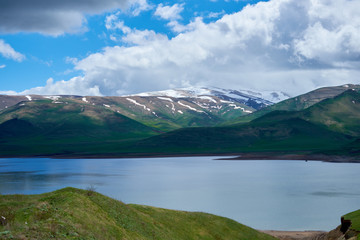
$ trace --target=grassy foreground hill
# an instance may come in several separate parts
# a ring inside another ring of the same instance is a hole
[[[197,212],[188,212],[169,210],[139,205],[125,204],[90,190],[83,190],[72,188],[67,188],[39,195],[0,195],[0,239],[129,239],[243,239],[270,240],[274,238],[229,219],[209,214]]]

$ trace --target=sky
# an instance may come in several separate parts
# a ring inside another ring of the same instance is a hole
[[[0,0],[0,94],[33,94],[52,95],[69,94],[82,95],[117,96],[143,92],[195,86],[208,86],[232,89],[240,89],[282,91],[294,96],[314,89],[318,87],[360,83],[360,0],[271,0],[267,1],[249,0],[206,0],[198,1],[182,0],[168,1],[146,0],[31,0]]]

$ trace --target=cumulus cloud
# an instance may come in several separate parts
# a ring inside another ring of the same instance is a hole
[[[75,77],[65,82],[64,80],[56,82],[51,78],[47,79],[46,86],[40,87],[36,87],[29,90],[26,90],[20,93],[22,95],[30,94],[49,95],[91,95],[98,96],[102,94],[99,91],[99,86],[93,84],[86,81],[81,77]],[[4,94],[12,94],[15,92],[9,91],[5,92],[0,92]]]
[[[119,13],[115,14],[112,14],[107,16],[105,22],[105,26],[107,30],[120,30],[125,34],[130,33],[131,31],[131,29],[129,27],[125,26],[124,21],[119,20],[119,16],[118,18]]]
[[[124,21],[119,19],[120,12],[114,14],[108,15],[105,20],[105,28],[111,32],[110,39],[114,41],[121,41],[130,45],[143,45],[150,42],[156,41],[162,39],[168,39],[166,35],[156,33],[152,30],[142,30],[132,29],[125,25]],[[120,30],[121,34],[117,34]]]
[[[282,90],[294,95],[308,91],[317,87],[350,83],[359,83],[360,71],[360,18],[358,12],[360,1],[344,0],[272,0],[267,2],[260,2],[255,5],[248,5],[243,10],[233,14],[225,15],[217,21],[206,24],[199,17],[184,27],[188,30],[170,39],[151,30],[144,31],[130,30],[125,37],[134,44],[127,46],[106,47],[102,51],[75,62],[75,69],[82,71],[83,75],[67,81],[50,82],[46,86],[27,91],[39,93],[75,93],[87,95],[117,95],[176,87],[184,87],[192,85],[208,85],[241,89],[246,88],[262,90]]]
[[[48,35],[57,36],[66,33],[72,33],[86,30],[86,21],[85,14],[96,14],[120,8],[133,8],[135,14],[146,8],[146,0],[104,0],[100,1],[96,0],[50,0],[2,0],[0,10],[0,32],[5,33],[28,32],[36,32]]]
[[[0,55],[1,55],[6,58],[14,60],[20,62],[24,60],[25,58],[26,57],[22,54],[16,51],[8,44],[3,41],[5,40],[0,39]],[[2,65],[3,66],[2,68],[6,67],[4,66],[6,65]]]
[[[164,6],[161,2],[157,7],[155,12],[154,15],[166,20],[174,20],[181,19],[180,13],[184,10],[184,4],[177,4],[177,3],[171,6]]]
[[[154,7],[145,0],[131,0],[130,3],[130,11],[133,16],[138,16],[141,12],[150,10]]]
[[[3,63],[1,66],[0,64],[0,69],[2,69],[6,67],[5,63],[4,65]]]

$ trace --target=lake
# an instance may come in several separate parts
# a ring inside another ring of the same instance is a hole
[[[34,194],[46,192],[69,186],[86,189],[93,185],[98,192],[127,203],[134,203],[172,209],[206,212],[227,217],[257,229],[288,230],[331,230],[340,224],[340,219],[342,215],[360,208],[360,164],[346,163],[327,163],[321,162],[257,160],[245,161],[214,161],[215,157],[180,157],[174,158],[126,159],[47,159],[43,158],[15,159],[0,159],[0,194]]]

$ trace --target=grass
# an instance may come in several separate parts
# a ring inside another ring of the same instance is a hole
[[[349,220],[351,220],[352,224],[350,228],[354,230],[359,232],[360,234],[360,210],[358,210],[353,212],[352,212],[345,215],[344,214],[344,219]]]
[[[346,220],[350,220],[351,222],[350,230],[348,234],[353,236],[357,236],[357,239],[359,240],[360,238],[360,210],[358,210],[353,212],[352,212],[345,215],[342,217]]]
[[[72,188],[65,188],[54,192],[37,195],[0,195],[0,239],[175,239],[246,239],[269,240],[274,238],[229,219],[209,214],[196,212],[188,212],[169,210],[140,205],[126,204],[95,192],[91,189],[83,190]]]

